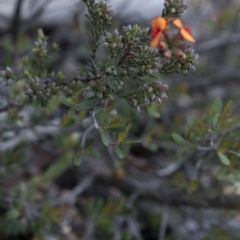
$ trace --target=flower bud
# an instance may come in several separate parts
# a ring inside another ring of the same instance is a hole
[[[127,25],[129,26],[123,26],[123,30],[125,33],[131,31],[132,28],[131,25]]]
[[[106,36],[109,40],[110,39],[112,38],[112,34],[108,32],[106,32]]]
[[[153,90],[152,86],[151,88],[150,86],[148,89],[148,92],[152,92]]]
[[[174,48],[173,50],[172,48],[172,52],[175,57],[177,57],[178,60],[182,60],[185,61],[186,59],[186,55],[182,50],[178,48]]]
[[[107,39],[105,36],[101,36],[101,38],[100,38],[103,43],[105,43]]]
[[[161,99],[158,97],[157,96],[154,100],[155,102],[160,104],[161,103]]]
[[[109,47],[109,43],[108,42],[104,42],[103,45],[106,49],[107,48]]]
[[[153,100],[155,99],[156,95],[154,93],[150,93],[149,96],[150,99]]]
[[[185,11],[184,10],[183,8],[179,8],[178,10],[177,8],[177,13],[180,14],[181,14]]]
[[[168,49],[164,51],[163,55],[166,60],[169,60],[170,59],[172,55],[172,51]]]
[[[114,48],[117,46],[116,43],[111,43],[111,47]]]
[[[117,47],[122,48],[123,46],[123,45],[120,41],[118,44],[117,42]]]
[[[167,100],[169,98],[167,96],[163,91],[160,96],[161,98],[162,99]]]
[[[165,42],[161,41],[157,46],[159,50],[164,51],[164,50],[168,49],[168,44]]]
[[[118,31],[119,30],[115,29],[112,34],[113,37],[116,38],[117,38],[119,34],[118,35]]]

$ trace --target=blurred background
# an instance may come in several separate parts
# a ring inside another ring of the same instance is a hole
[[[186,26],[191,26],[196,43],[192,47],[200,56],[196,71],[186,76],[180,75],[162,76],[160,80],[169,85],[168,98],[158,109],[161,118],[153,118],[143,111],[139,112],[121,101],[115,103],[126,119],[131,119],[132,124],[131,139],[141,139],[141,144],[132,145],[129,151],[129,156],[119,162],[120,167],[114,173],[109,165],[112,156],[101,144],[97,132],[93,133],[96,142],[95,149],[102,157],[93,156],[84,159],[80,166],[76,166],[69,160],[74,152],[75,145],[82,133],[77,123],[66,127],[60,126],[66,117],[66,108],[60,106],[43,109],[37,106],[27,106],[22,109],[14,108],[14,114],[21,116],[21,125],[12,125],[6,118],[6,104],[10,95],[8,87],[0,86],[0,240],[78,240],[102,239],[128,240],[240,240],[240,202],[239,198],[240,188],[240,155],[239,151],[240,133],[239,115],[240,103],[240,0],[234,0],[192,0],[187,2],[189,8],[183,16],[182,20]],[[89,60],[89,25],[85,17],[86,9],[83,2],[79,0],[0,0],[0,69],[4,70],[7,65],[17,72],[21,65],[21,57],[30,55],[30,51],[37,36],[37,29],[42,28],[50,43],[56,42],[60,48],[49,64],[49,70],[62,71],[67,80],[76,75],[79,64],[86,64]],[[234,149],[231,166],[224,166],[212,152],[191,150],[179,147],[170,139],[173,133],[189,135],[196,134],[199,140],[202,135],[201,131],[208,123],[212,107],[217,98],[222,99],[223,105],[232,102],[231,111],[228,116],[229,123],[219,132],[205,134],[201,143],[204,147],[210,139],[222,137],[221,141],[230,149]],[[115,12],[109,32],[130,24],[138,24],[144,28],[149,27],[151,18],[162,15],[163,1],[157,0],[112,0],[107,1]],[[105,52],[101,51],[99,57],[104,57]]]

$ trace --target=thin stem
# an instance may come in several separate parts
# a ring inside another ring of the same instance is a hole
[[[159,235],[159,236],[158,240],[164,240],[165,238],[167,226],[169,217],[168,209],[167,206],[164,210],[162,217],[162,220],[160,224]]]
[[[85,144],[87,136],[88,136],[89,132],[90,132],[95,128],[95,124],[94,126],[93,124],[89,126],[83,134],[81,142],[81,147],[83,148]]]
[[[96,129],[99,129],[100,128],[95,116],[96,114],[96,107],[98,103],[96,103],[93,108],[91,115],[94,122],[94,125]]]

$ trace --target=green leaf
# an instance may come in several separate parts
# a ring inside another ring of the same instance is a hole
[[[121,126],[123,127],[113,128],[108,128],[107,130],[113,133],[123,133],[127,131],[129,129],[125,126]]]
[[[128,144],[137,144],[143,142],[140,140],[131,140],[121,143],[121,145]]]
[[[232,106],[233,102],[232,101],[228,101],[225,105],[222,112],[223,115],[227,114],[230,110]]]
[[[80,152],[78,153],[74,156],[73,161],[74,165],[79,166],[80,166],[80,165],[82,162],[83,158],[83,154]]]
[[[114,149],[115,152],[119,158],[124,158],[124,154],[120,148],[118,147],[120,146],[115,146]]]
[[[212,122],[213,126],[217,126],[216,125],[218,122],[220,115],[221,114],[217,112],[216,114],[215,112],[212,118]]]
[[[217,179],[221,181],[221,179],[222,181],[225,176],[226,176],[227,172],[227,168],[223,167],[222,167],[217,170],[216,175]]]
[[[99,133],[101,134],[101,138],[103,143],[105,146],[109,146],[109,142],[104,132]]]
[[[178,144],[181,145],[189,145],[189,144],[183,137],[176,133],[173,133],[172,136],[173,141]]]
[[[60,99],[61,103],[65,105],[65,106],[72,107],[72,103],[64,96],[61,96]]]
[[[127,138],[129,134],[129,132],[127,131],[124,132],[119,134],[117,138],[117,142],[120,143],[124,142]]]
[[[136,24],[132,26],[131,33],[135,34],[139,29],[139,26]]]
[[[223,103],[222,99],[218,98],[214,101],[212,108],[214,113],[220,113],[221,112],[223,107]]]
[[[119,118],[114,118],[116,119],[113,119],[108,123],[106,127],[107,129],[112,128],[114,128],[121,127],[123,124]]]
[[[96,101],[96,98],[94,97],[90,97],[92,98],[88,98],[84,100],[78,105],[80,109],[81,108],[92,108],[94,105]]]
[[[226,157],[228,156],[226,156],[221,152],[217,152],[217,154],[219,158],[219,159],[223,164],[228,166],[229,164],[230,166],[230,160]]]
[[[98,151],[93,150],[90,152],[86,154],[92,158],[97,159],[99,159],[101,155],[100,154]]]
[[[65,126],[64,127],[73,125],[75,123],[73,119],[66,115],[62,118],[60,125],[61,123],[61,126]]]
[[[58,160],[58,161],[50,166],[44,173],[42,178],[44,182],[47,182],[52,180],[52,179],[57,177],[63,173],[69,166],[69,160],[68,156],[64,155]]]
[[[131,147],[132,144],[128,144],[130,143],[126,144],[122,144],[121,146],[121,149],[125,157],[126,156],[129,154]]]
[[[74,108],[70,108],[68,111],[68,116],[69,118],[73,118],[75,113],[75,109]]]
[[[112,120],[112,118],[106,115],[105,118],[105,125],[108,125]]]
[[[147,106],[147,111],[149,115],[155,118],[159,118],[160,116],[159,110],[157,108],[156,104],[151,104],[148,108]]]
[[[105,113],[104,109],[100,108],[102,109],[99,109],[95,116],[100,126],[104,126],[105,120],[104,122],[105,118]]]
[[[11,221],[17,220],[19,217],[20,215],[21,217],[21,213],[18,209],[14,208],[15,209],[10,209],[7,213],[6,218]]]

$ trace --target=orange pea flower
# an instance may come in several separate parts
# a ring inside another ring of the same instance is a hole
[[[182,38],[186,40],[191,42],[195,42],[195,41],[191,34],[191,29],[192,28],[188,27],[185,28],[181,21],[182,20],[177,19],[176,18],[173,22],[174,25],[179,28],[179,32]]]
[[[151,34],[152,40],[150,44],[151,47],[156,47],[159,43],[162,33],[162,31],[166,29],[168,22],[165,18],[161,17],[156,17],[151,20],[151,25],[152,29]]]

